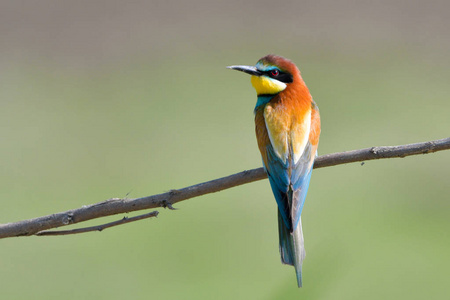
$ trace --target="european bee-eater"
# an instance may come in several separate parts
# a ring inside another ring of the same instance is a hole
[[[255,66],[233,65],[228,68],[251,74],[251,82],[257,93],[257,102],[254,110],[257,142],[262,157],[264,168],[268,176],[270,184],[278,206],[279,247],[282,263],[295,266],[298,286],[302,287],[302,263],[305,257],[304,243],[301,220],[301,214],[310,181],[314,160],[317,154],[320,131],[320,121],[319,110],[302,78],[298,69],[291,61],[282,57],[273,55],[267,55],[259,60]]]

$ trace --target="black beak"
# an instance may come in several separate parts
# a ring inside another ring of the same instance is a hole
[[[260,76],[264,74],[255,68],[257,67],[252,66],[238,65],[235,65],[231,66],[227,66],[227,68],[244,72],[251,75]]]

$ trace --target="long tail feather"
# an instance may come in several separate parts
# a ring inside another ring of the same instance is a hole
[[[296,271],[298,287],[302,287],[302,263],[305,257],[304,239],[303,238],[301,218],[298,225],[295,230],[291,233],[284,223],[280,212],[278,212],[279,239],[279,245],[282,263],[294,266]]]

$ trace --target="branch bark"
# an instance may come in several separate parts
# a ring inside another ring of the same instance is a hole
[[[172,208],[172,204],[195,197],[216,192],[267,178],[263,168],[257,168],[210,181],[176,190],[172,190],[166,193],[133,199],[113,198],[102,202],[63,212],[27,220],[4,224],[0,224],[0,238],[36,235],[50,235],[50,232],[38,234],[40,232],[50,229],[117,214],[153,208],[162,207]],[[325,155],[317,158],[314,164],[314,169],[349,163],[380,159],[404,157],[414,155],[431,153],[450,149],[450,137],[448,138],[420,143],[396,146],[373,147],[369,148]]]

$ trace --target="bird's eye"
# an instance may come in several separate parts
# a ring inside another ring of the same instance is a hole
[[[279,71],[275,69],[273,70],[271,70],[270,74],[273,76],[278,76],[279,75]]]

